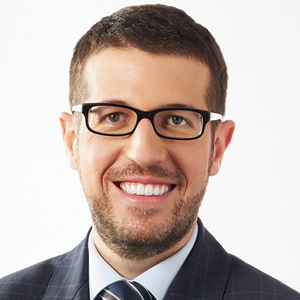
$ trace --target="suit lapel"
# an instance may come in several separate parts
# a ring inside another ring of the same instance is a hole
[[[222,299],[226,287],[231,265],[231,258],[222,247],[209,232],[205,229],[200,220],[198,220],[198,236],[195,244],[190,254],[170,286],[164,300],[211,299]]]
[[[88,268],[88,247],[87,245],[88,237],[71,251],[67,253],[65,257],[57,269],[52,278],[45,294],[43,300],[85,300],[89,300]]]

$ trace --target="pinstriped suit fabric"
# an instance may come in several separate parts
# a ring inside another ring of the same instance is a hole
[[[170,286],[163,300],[276,300],[300,300],[299,293],[226,252],[205,228],[199,219],[198,225],[199,229],[198,235],[195,245],[187,259]],[[56,257],[0,279],[0,300],[89,300],[88,267],[88,261],[87,238],[72,251],[60,256]]]
[[[38,300],[42,299],[47,300],[85,300],[89,299],[88,272],[88,252],[87,241],[86,239],[71,251],[63,255],[56,257],[50,259],[25,269],[12,274],[0,279],[0,300]]]

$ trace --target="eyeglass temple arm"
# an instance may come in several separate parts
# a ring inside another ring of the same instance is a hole
[[[215,113],[210,112],[210,121],[221,120],[223,119],[223,116],[221,114]]]
[[[78,105],[74,105],[72,108],[72,112],[76,112],[74,111],[82,113],[83,106],[80,104]]]

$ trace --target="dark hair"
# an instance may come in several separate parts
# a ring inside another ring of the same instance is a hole
[[[134,47],[152,54],[177,55],[197,59],[209,67],[210,71],[210,81],[209,86],[206,92],[206,102],[209,110],[219,113],[224,114],[228,79],[226,64],[220,49],[214,38],[206,28],[196,22],[183,11],[174,7],[162,5],[146,5],[126,7],[118,11],[107,17],[102,18],[99,22],[92,26],[90,30],[80,39],[75,48],[70,68],[70,92],[69,96],[70,106],[84,102],[88,94],[87,83],[84,77],[84,73],[87,60],[93,55],[105,48],[112,47]]]

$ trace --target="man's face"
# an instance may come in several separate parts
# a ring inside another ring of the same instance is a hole
[[[133,259],[147,258],[170,249],[185,237],[191,233],[196,223],[199,206],[204,195],[210,171],[217,173],[218,167],[216,162],[211,130],[209,123],[201,138],[189,141],[169,140],[157,136],[149,119],[142,119],[132,135],[121,137],[101,136],[88,131],[83,120],[77,130],[73,167],[78,170],[83,187],[91,212],[95,230],[106,245],[122,257]],[[86,67],[86,77],[89,89],[89,97],[86,102],[120,103],[145,111],[168,107],[188,107],[206,110],[205,95],[209,80],[209,69],[199,61],[177,56],[161,55],[152,55],[134,48],[124,49],[108,48],[90,58]]]

